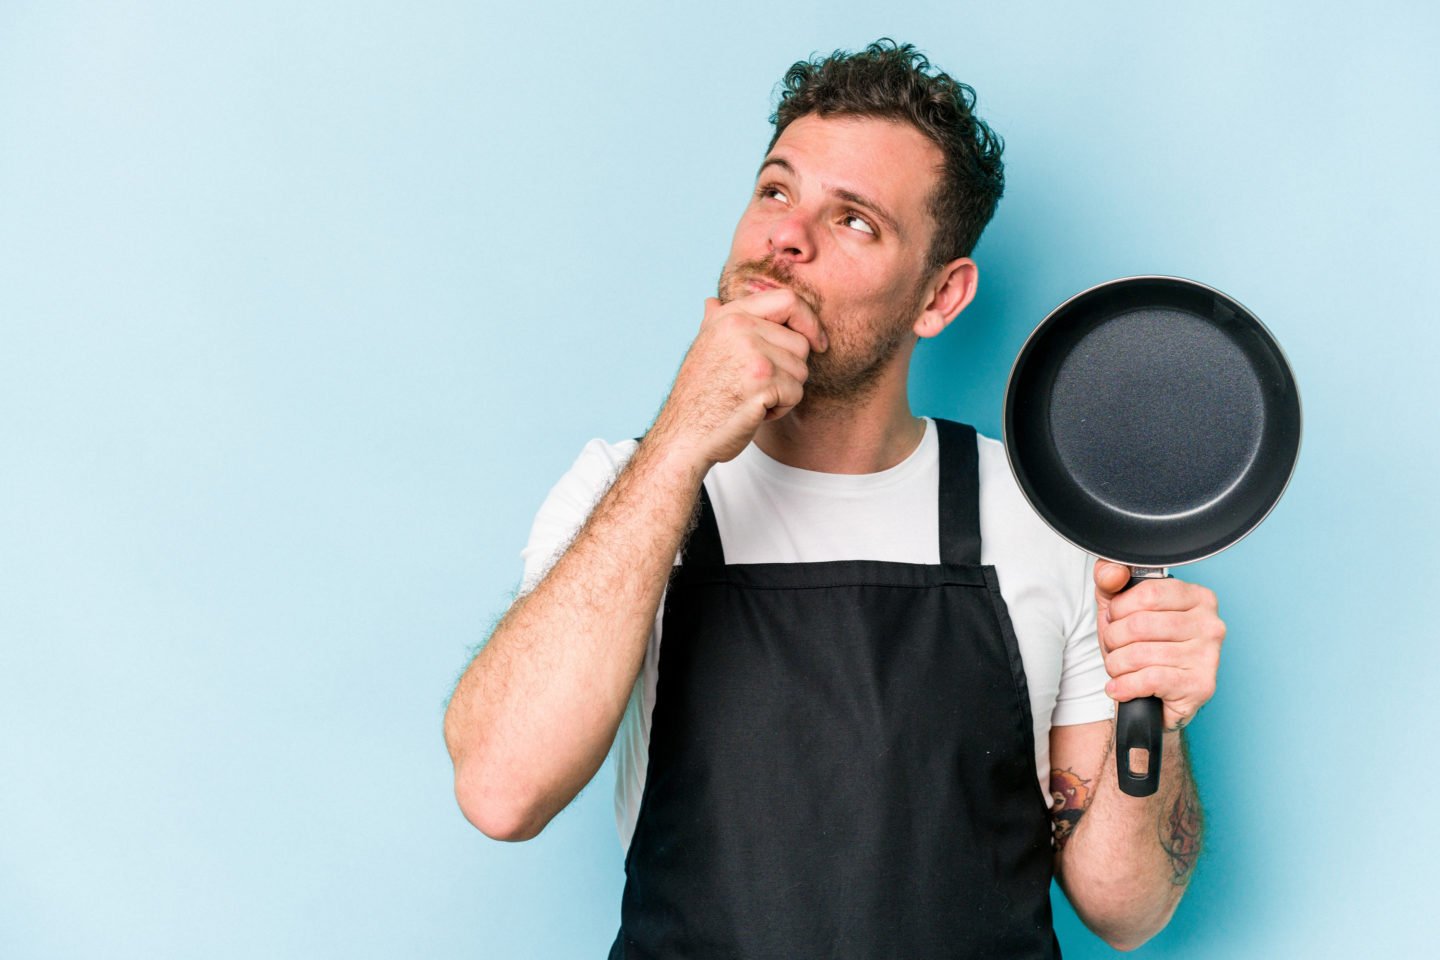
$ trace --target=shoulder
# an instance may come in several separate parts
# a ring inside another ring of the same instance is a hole
[[[1041,576],[1048,580],[1066,584],[1068,593],[1082,585],[1089,561],[1085,552],[1058,535],[1044,522],[1027,501],[1012,472],[1003,444],[994,438],[980,434],[977,441],[979,470],[982,547],[997,563],[1010,568],[1011,576]]]
[[[1008,518],[1028,527],[1031,521],[1048,531],[1040,519],[1026,501],[1010,467],[1003,443],[997,439],[977,433],[978,467],[982,508],[988,505],[990,514],[1001,510]]]
[[[638,448],[637,440],[631,439],[614,442],[594,437],[583,446],[566,474],[561,477],[560,483],[570,483],[580,487],[604,489],[608,487]]]
[[[521,553],[525,568],[522,592],[535,584],[583,524],[638,447],[634,439],[614,443],[596,438],[585,444],[567,471],[554,483],[534,517],[528,541]]]
[[[540,510],[541,516],[558,511],[573,517],[577,511],[585,515],[603,495],[638,448],[638,444],[633,438],[616,442],[596,438],[586,442],[568,469],[554,484]]]
[[[1009,475],[1009,470],[1003,443],[999,440],[981,433],[977,429],[977,445],[982,471],[988,466],[1000,465],[1005,468],[1005,472]]]

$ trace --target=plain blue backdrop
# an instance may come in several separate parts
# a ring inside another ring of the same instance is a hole
[[[1193,755],[1211,815],[1208,849],[1176,918],[1142,953],[1156,958],[1418,956],[1434,951],[1437,638],[1429,608],[1437,570],[1437,274],[1440,19],[1430,3],[904,3],[885,13],[853,2],[738,3],[727,6],[147,0],[123,4],[5,1],[0,8],[0,957],[11,958],[574,958],[603,956],[617,924],[622,874],[608,769],[534,842],[504,846],[470,828],[455,806],[440,720],[453,682],[512,596],[533,511],[588,438],[631,438],[648,426],[698,325],[767,139],[774,86],[792,60],[889,36],[915,43],[980,94],[980,111],[1007,140],[1008,192],[979,249],[979,299],[914,365],[914,409],[997,431],[1005,372],[1029,329],[1070,293],[1114,276],[1153,272],[1192,276],[1233,294],[1266,321],[1297,368],[1307,423],[1299,471],[1267,524],[1231,551],[1181,573],[1216,588],[1230,629],[1217,695],[1193,727]],[[1061,905],[1056,918],[1068,958],[1110,955]]]

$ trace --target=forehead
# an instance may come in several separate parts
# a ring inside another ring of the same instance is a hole
[[[861,194],[880,203],[913,229],[929,224],[925,205],[938,181],[944,158],[940,148],[908,122],[874,117],[834,116],[822,118],[812,113],[789,123],[767,157],[784,157],[802,178],[816,181],[822,190],[841,189]]]

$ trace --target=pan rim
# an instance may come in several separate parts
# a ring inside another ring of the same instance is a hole
[[[1278,340],[1255,313],[1234,297],[1208,284],[1185,277],[1163,274],[1136,274],[1096,283],[1070,296],[1048,312],[1026,338],[1012,363],[1006,382],[1001,421],[1001,438],[1011,476],[1034,512],[1052,532],[1087,555],[1131,567],[1168,568],[1198,562],[1216,556],[1249,536],[1276,508],[1291,484],[1298,466],[1304,439],[1303,403],[1294,369]],[[1188,285],[1210,293],[1239,307],[1247,318],[1255,323],[1269,344],[1274,347],[1288,376],[1296,402],[1295,449],[1283,481],[1272,500],[1253,522],[1209,552],[1162,563],[1138,563],[1100,553],[1076,541],[1052,522],[1049,512],[1041,508],[1017,468],[1010,440],[1010,410],[1014,384],[1022,363],[1029,354],[1032,342],[1064,311],[1074,302],[1104,288],[1147,281],[1159,281]]]

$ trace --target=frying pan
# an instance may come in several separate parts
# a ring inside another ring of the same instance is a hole
[[[1038,515],[1061,536],[1090,554],[1132,567],[1128,589],[1145,579],[1168,576],[1167,568],[1212,556],[1243,538],[1267,516],[1287,486],[1297,460],[1301,430],[1300,405],[1293,374],[1273,336],[1252,313],[1226,294],[1198,282],[1170,276],[1136,276],[1109,281],[1080,292],[1054,309],[1031,334],[1016,359],[1007,386],[1003,416],[1004,447],[1017,483]],[[1157,791],[1161,764],[1162,700],[1149,696],[1118,705],[1115,754],[1121,790],[1141,798]]]

